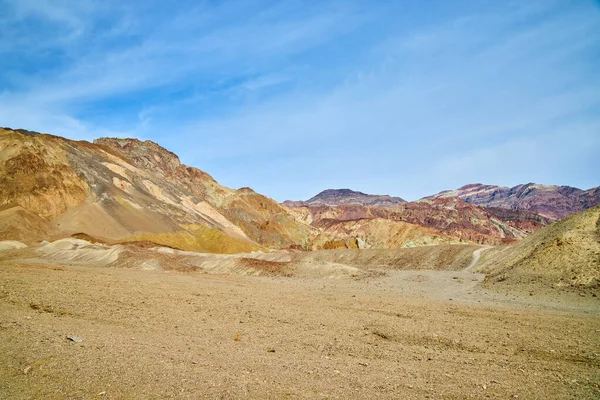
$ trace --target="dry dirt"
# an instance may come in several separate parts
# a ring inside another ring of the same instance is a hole
[[[591,297],[558,297],[552,301],[487,292],[477,286],[484,276],[466,271],[394,270],[338,280],[216,275],[188,272],[73,264],[17,262],[6,258],[0,262],[0,398],[12,399],[233,398],[280,398],[527,399],[600,399],[600,301]]]
[[[483,254],[481,262],[473,270],[487,274],[486,284],[505,291],[520,292],[535,288],[534,292],[545,292],[551,297],[560,291],[578,292],[583,295],[600,297],[600,205],[563,219],[529,236],[514,246],[494,249]]]

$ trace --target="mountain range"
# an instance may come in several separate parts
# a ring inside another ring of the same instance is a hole
[[[455,190],[449,190],[441,192],[430,197],[435,198],[458,197],[470,203],[490,208],[498,208],[518,211],[522,210],[534,212],[546,217],[557,220],[600,204],[600,187],[595,187],[587,190],[583,190],[568,186],[544,185],[529,183],[511,187],[477,184],[471,184],[463,186]]]
[[[583,190],[568,186],[546,185],[532,183],[522,184],[511,188],[504,186],[477,184],[468,184],[454,190],[447,190],[421,199],[426,200],[446,198],[458,198],[470,203],[490,209],[510,210],[515,212],[526,211],[534,213],[552,220],[557,220],[600,204],[600,187]],[[282,204],[288,207],[307,207],[353,205],[390,208],[407,202],[401,198],[387,195],[373,195],[346,189],[328,189],[319,193],[307,201],[284,201]],[[496,211],[500,213],[506,213],[506,211]]]
[[[221,185],[204,171],[182,164],[177,156],[154,142],[135,139],[100,138],[93,142],[75,141],[52,135],[0,127],[0,238],[30,242],[74,236],[104,243],[129,242],[167,246],[179,249],[205,252],[228,253],[285,249],[307,250],[341,248],[393,248],[460,242],[494,244],[512,243],[560,218],[600,203],[599,189],[580,190],[575,188],[529,184],[510,188],[477,184],[464,186],[454,191],[445,191],[414,202],[387,195],[372,195],[346,189],[326,190],[306,201],[287,201],[281,204],[248,188],[232,189]]]

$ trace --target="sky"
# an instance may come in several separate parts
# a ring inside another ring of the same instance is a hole
[[[307,199],[326,188],[348,188],[374,194],[389,194],[411,200],[473,182],[510,186],[530,182],[576,186],[585,189],[600,185],[600,4],[597,0],[366,1],[358,0],[283,1],[249,0],[224,1],[0,0],[0,126],[33,130],[80,140],[109,136],[151,140],[178,154],[183,162],[209,172],[219,183],[235,188],[248,186],[279,201]]]

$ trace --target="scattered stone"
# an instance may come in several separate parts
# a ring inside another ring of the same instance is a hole
[[[369,365],[368,363],[361,362],[357,363],[362,366],[366,366],[365,367]]]
[[[83,340],[81,337],[73,336],[67,336],[67,339],[71,341],[76,343],[80,343],[84,341]]]
[[[272,353],[276,352],[275,351],[275,349],[273,348],[267,348],[267,352]]]
[[[29,366],[25,367],[24,371],[23,369],[24,374],[28,374],[31,371],[32,367],[30,364]]]

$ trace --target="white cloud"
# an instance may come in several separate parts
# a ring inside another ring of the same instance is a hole
[[[277,3],[265,7],[261,2],[201,3],[189,11],[163,5],[165,15],[154,15],[139,4],[125,2],[101,29],[96,25],[109,7],[89,3],[69,9],[70,4],[26,1],[19,8],[20,16],[35,14],[67,25],[66,39],[59,37],[53,46],[67,54],[65,65],[51,73],[23,73],[0,97],[0,117],[4,124],[81,138],[128,134],[154,139],[233,187],[250,185],[279,199],[311,197],[310,189],[329,184],[413,198],[474,180],[496,183],[541,179],[546,183],[578,182],[577,171],[589,167],[593,159],[577,156],[596,146],[599,117],[589,110],[599,106],[600,79],[592,70],[589,53],[600,49],[600,21],[584,3],[570,8],[568,2],[488,3],[488,10],[452,7],[416,25],[410,7],[391,3],[375,6],[371,2]],[[118,100],[113,117],[102,119],[80,113],[81,107],[102,103]],[[551,154],[558,167],[549,168],[544,154]],[[392,17],[403,14],[401,22]]]

